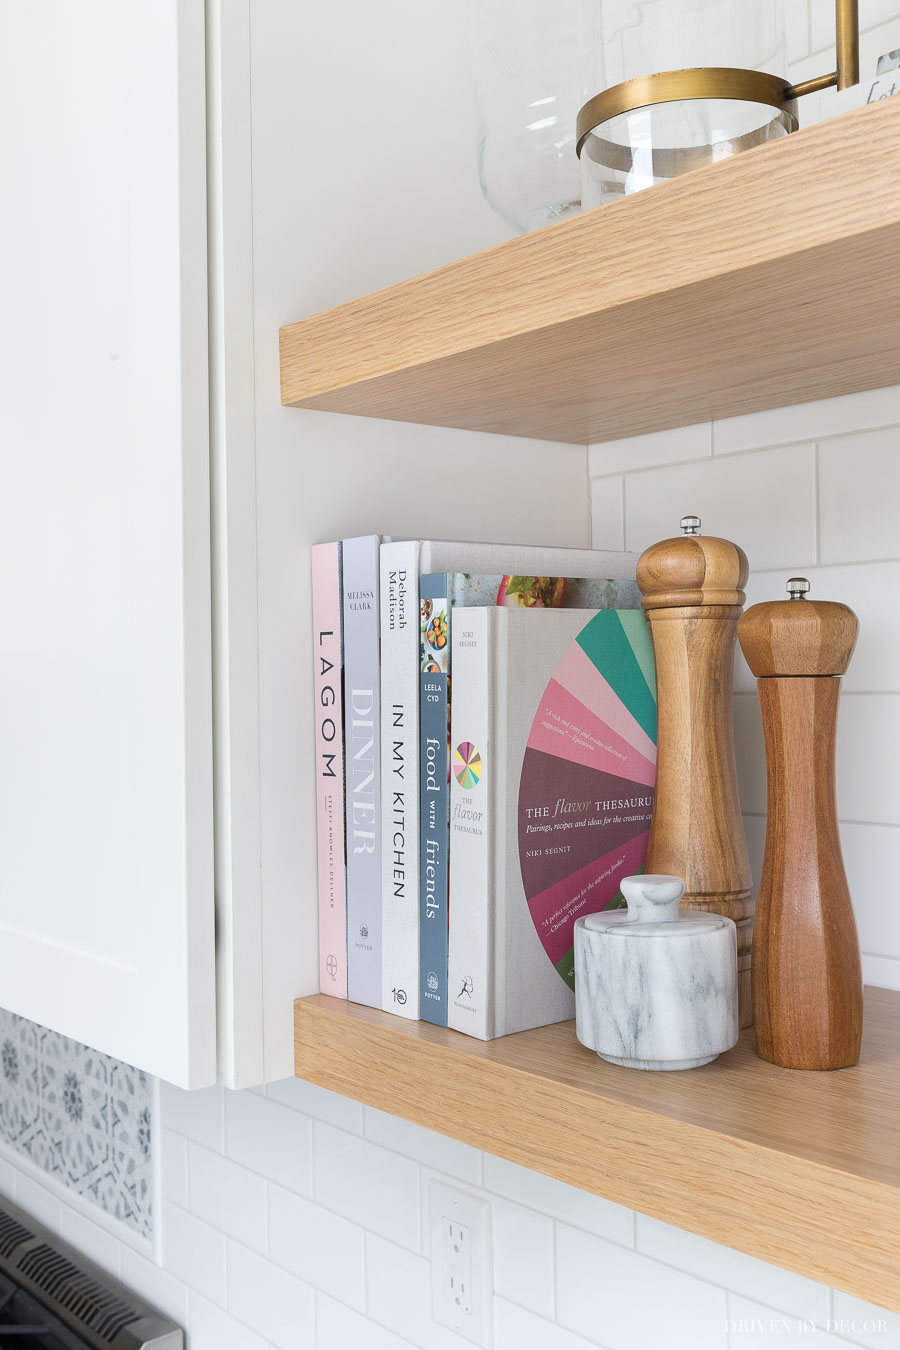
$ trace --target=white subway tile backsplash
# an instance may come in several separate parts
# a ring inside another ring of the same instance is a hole
[[[554,1260],[554,1226],[550,1217],[496,1199],[492,1205],[494,1286],[497,1294],[552,1321],[555,1309]]]
[[[557,1219],[571,1226],[627,1246],[633,1245],[633,1212],[608,1200],[590,1194],[502,1159],[484,1154],[484,1183],[485,1189]]]
[[[900,1350],[900,1315],[886,1311],[872,1304],[835,1289],[833,1299],[833,1326],[836,1333],[859,1345],[875,1350]]]
[[[184,1208],[188,1208],[188,1142],[185,1137],[170,1130],[162,1129],[160,1133],[160,1161],[162,1197]]]
[[[17,1176],[19,1175],[15,1167],[4,1158],[0,1158],[0,1194],[12,1200],[14,1196]]]
[[[900,827],[844,823],[841,827],[841,842],[846,874],[853,903],[862,950],[900,960],[900,906],[889,902],[892,887],[891,878],[900,874]]]
[[[625,547],[638,551],[659,540],[678,535],[680,518],[687,513],[700,515],[704,533],[732,539],[747,552],[751,568],[802,567],[816,560],[814,493],[814,447],[799,445],[741,455],[715,457],[711,460],[642,471],[625,477]]]
[[[57,1195],[25,1174],[20,1174],[17,1181],[15,1201],[19,1206],[55,1232],[60,1232],[62,1212],[61,1203]]]
[[[900,962],[895,958],[877,956],[863,952],[862,961],[864,983],[895,990],[900,990]]]
[[[640,1253],[751,1298],[764,1299],[774,1307],[825,1327],[829,1316],[830,1307],[829,1290],[823,1285],[783,1269],[638,1213],[636,1221],[636,1247]]]
[[[820,443],[818,473],[821,560],[824,564],[900,558],[900,426],[836,438]]]
[[[809,7],[808,0],[785,0],[785,15],[788,63],[803,59],[809,54],[810,48],[809,19]]]
[[[841,821],[888,824],[900,824],[900,783],[884,747],[900,744],[900,694],[848,694],[841,698],[838,716],[836,766],[838,812]],[[734,699],[735,750],[741,805],[744,812],[764,814],[767,806],[765,753],[758,697],[749,693],[736,693]]]
[[[813,1350],[853,1350],[852,1343],[824,1328],[820,1328],[810,1321],[788,1315],[779,1310],[729,1293],[728,1300],[728,1350],[757,1350],[761,1346],[771,1346],[781,1344],[800,1344]]]
[[[467,1343],[455,1332],[435,1322],[431,1310],[431,1269],[429,1261],[370,1233],[366,1237],[367,1314],[375,1323],[388,1328],[421,1350],[461,1350]]]
[[[414,1350],[411,1342],[376,1324],[372,1320],[319,1292],[316,1297],[316,1350]]]
[[[497,1297],[494,1302],[494,1350],[596,1350],[600,1342],[585,1339],[507,1300]]]
[[[441,1172],[477,1186],[481,1180],[481,1156],[479,1151],[461,1142],[423,1128],[369,1107],[364,1107],[364,1134],[368,1140]]]
[[[305,1195],[312,1194],[312,1123],[308,1118],[251,1092],[230,1092],[226,1093],[225,1109],[226,1153],[234,1161],[265,1176],[271,1180]]]
[[[714,454],[727,454],[835,436],[848,432],[856,433],[868,428],[889,426],[900,421],[900,385],[754,413],[716,421],[711,425]]]
[[[822,0],[810,0],[812,50],[816,52],[827,51],[834,48],[835,42],[834,17],[834,6]],[[896,17],[898,12],[897,0],[860,0],[859,5],[860,28],[864,31]]]
[[[363,1139],[317,1121],[315,1128],[315,1200],[374,1232],[416,1251],[420,1248],[419,1196],[419,1176],[416,1164]]]
[[[253,1332],[244,1324],[236,1320],[200,1295],[192,1294],[190,1301],[190,1350],[268,1350],[267,1342]]]
[[[900,692],[900,623],[885,622],[885,596],[900,596],[900,562],[872,562],[844,566],[836,565],[804,569],[803,575],[811,582],[810,598],[845,603],[853,609],[860,622],[859,638],[842,686],[846,692]],[[785,587],[789,573],[786,568],[775,571],[756,571],[751,574],[746,588],[747,606],[765,601],[787,599]],[[738,646],[735,664],[735,688],[756,692],[756,683]]]
[[[767,811],[767,786],[764,742],[759,701],[755,693],[736,693],[733,702],[734,746],[741,808],[746,813],[763,814]]]
[[[579,1334],[594,1339],[613,1350],[646,1350],[650,1347],[665,1346],[667,1350],[726,1350],[726,1298],[723,1290],[629,1250],[559,1225],[557,1229],[557,1321]]]
[[[314,1291],[310,1286],[239,1243],[228,1241],[228,1311],[241,1322],[252,1327],[279,1350],[307,1350],[314,1344],[315,1330]]]
[[[589,477],[594,477],[708,457],[712,452],[711,423],[706,423],[664,431],[634,436],[589,447]]]
[[[269,1190],[269,1256],[275,1262],[319,1289],[358,1309],[363,1309],[365,1300],[364,1232],[361,1227],[323,1207],[273,1185]]]
[[[185,1211],[169,1203],[162,1206],[162,1254],[165,1268],[177,1272],[186,1285],[221,1306],[226,1306],[226,1248],[224,1235]]]
[[[190,1184],[189,1197],[191,1212],[218,1230],[239,1239],[244,1244],[262,1252],[266,1249],[267,1224],[266,1215],[266,1185],[262,1178],[226,1158],[192,1144],[189,1151]]]
[[[150,1259],[126,1246],[122,1249],[121,1278],[126,1286],[133,1289],[161,1313],[171,1318],[184,1328],[187,1324],[189,1315],[189,1300],[187,1284],[177,1275],[162,1268]]]
[[[358,1133],[362,1133],[363,1108],[361,1104],[348,1098],[322,1088],[315,1084],[294,1077],[268,1084],[267,1096],[274,1101],[341,1129]]]
[[[188,1092],[160,1080],[159,1089],[160,1116],[162,1126],[217,1151],[222,1151],[224,1140],[224,1088],[214,1087],[199,1091]]]
[[[121,1268],[123,1245],[120,1239],[112,1233],[102,1228],[68,1205],[62,1204],[60,1219],[60,1232],[62,1237],[88,1258],[115,1277],[119,1277]]]
[[[614,476],[591,480],[592,526],[592,546],[596,548],[618,550],[624,549],[623,478]]]
[[[849,694],[841,699],[838,721],[837,748],[837,799],[839,816],[842,821],[900,824],[900,779],[895,770],[890,748],[900,745],[900,694]]]

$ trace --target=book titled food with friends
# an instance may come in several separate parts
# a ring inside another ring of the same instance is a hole
[[[641,609],[489,608],[459,609],[451,631],[452,704],[451,717],[449,962],[448,1025],[485,1040],[574,1016],[573,926],[577,916],[621,905],[620,878],[642,870],[648,841],[656,771],[656,708],[654,658],[647,624]]]
[[[393,540],[382,543],[380,561],[381,689],[381,845],[381,1007],[412,1019],[432,1016],[422,1009],[421,993],[429,974],[420,970],[421,913],[419,813],[420,791],[420,693],[422,636],[419,621],[420,577],[433,572],[494,575],[498,585],[504,574],[533,577],[537,573],[572,577],[634,579],[637,555],[626,552],[440,540]],[[446,961],[438,974],[446,982]],[[496,603],[496,586],[493,597],[484,603]]]

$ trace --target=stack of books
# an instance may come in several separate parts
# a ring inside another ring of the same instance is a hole
[[[573,924],[580,915],[623,904],[619,880],[643,868],[656,774],[656,702],[653,652],[630,553],[366,536],[312,547],[319,909],[320,989],[329,994],[488,1039],[574,1016]]]

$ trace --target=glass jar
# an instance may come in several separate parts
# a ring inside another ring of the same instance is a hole
[[[498,215],[517,231],[526,232],[579,212],[581,201],[579,164],[574,151],[576,115],[581,102],[577,58],[582,32],[582,0],[471,0],[471,39],[475,87],[478,174],[484,196]]]
[[[797,124],[787,82],[784,0],[582,0],[581,110],[578,126],[582,200],[585,210],[791,132]]]

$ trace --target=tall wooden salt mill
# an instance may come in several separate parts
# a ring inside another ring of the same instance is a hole
[[[738,796],[732,724],[733,665],[738,620],[742,612],[749,567],[745,552],[727,540],[700,535],[700,519],[686,515],[681,522],[682,535],[650,546],[640,557],[636,574],[653,637],[658,689],[658,755],[656,791],[645,872],[684,877],[686,888],[681,907],[725,915],[737,925],[739,1017],[741,1027],[752,1025],[751,964],[753,913],[750,867]]]
[[[757,680],[766,746],[768,811],[763,870],[759,889],[753,951],[753,998],[758,1052],[762,1058],[788,1068],[825,1070],[855,1065],[860,1055],[863,1014],[861,962],[856,926],[842,860],[835,794],[835,735],[840,686],[857,640],[858,622],[852,610],[840,603],[807,600],[808,580],[792,577],[786,585],[791,599],[753,605],[741,619],[738,629],[742,650]]]

